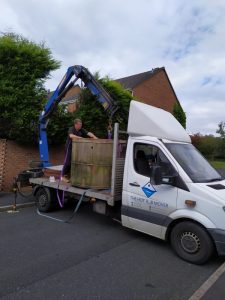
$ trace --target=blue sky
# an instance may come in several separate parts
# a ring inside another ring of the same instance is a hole
[[[85,65],[91,72],[100,71],[101,76],[108,75],[113,78],[122,77],[164,66],[169,76],[176,93],[187,115],[187,130],[192,133],[215,134],[220,121],[225,121],[225,0],[200,0],[196,1],[168,0],[142,0],[136,1],[120,0],[38,0],[0,0],[1,7],[0,14],[0,27],[2,32],[12,30],[38,43],[43,42],[51,49],[54,57],[62,62],[61,68],[53,73],[51,78],[46,83],[46,88],[55,89],[69,66],[76,64]]]

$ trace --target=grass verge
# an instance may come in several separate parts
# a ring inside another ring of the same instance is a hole
[[[217,160],[209,160],[209,162],[214,168],[219,169],[225,169],[225,159],[219,159]]]

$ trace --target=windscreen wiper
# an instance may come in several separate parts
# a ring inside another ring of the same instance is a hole
[[[225,178],[219,177],[221,178],[215,178],[207,181],[205,182],[209,182],[220,181],[224,179]]]

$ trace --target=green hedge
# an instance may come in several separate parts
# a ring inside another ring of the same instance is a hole
[[[173,113],[174,117],[178,120],[181,125],[186,129],[186,115],[181,106],[179,102],[177,102],[174,104]]]

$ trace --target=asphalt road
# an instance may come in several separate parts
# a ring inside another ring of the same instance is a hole
[[[20,213],[12,214],[5,212],[0,213],[0,299],[80,299],[84,300],[94,299],[103,300],[118,299],[129,300],[136,299],[140,300],[145,299],[188,299],[201,284],[215,271],[224,260],[215,257],[208,264],[201,266],[192,265],[176,257],[169,245],[161,241],[138,232],[124,228],[116,222],[104,216],[98,215],[92,212],[87,205],[83,205],[70,224],[61,223],[38,216],[34,207],[21,209]],[[67,217],[73,212],[69,209],[48,214],[60,217]]]

